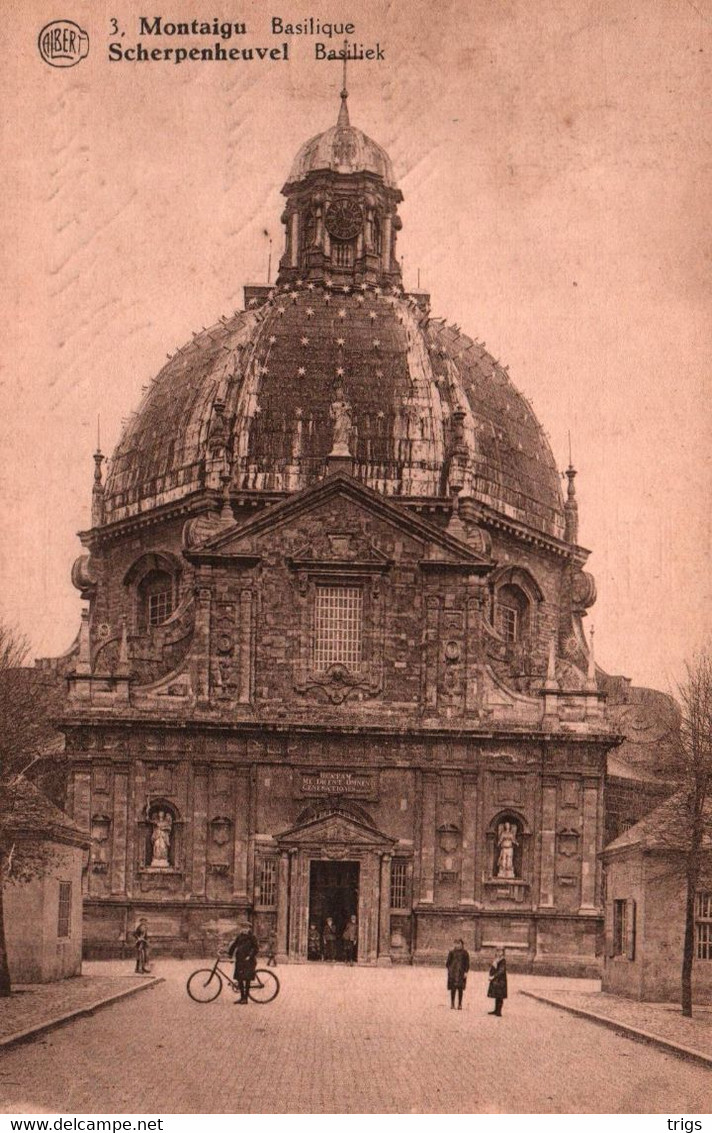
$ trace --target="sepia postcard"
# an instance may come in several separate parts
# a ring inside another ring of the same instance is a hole
[[[3,9],[3,318],[0,524],[0,1107],[9,1128],[173,1130],[180,1115],[468,1115],[508,1129],[519,1114],[655,1115],[656,1128],[697,1133],[709,1108],[712,1053],[712,856],[709,843],[712,697],[709,124],[712,6],[708,0],[401,0],[337,0],[317,8],[290,0],[176,0],[162,9],[136,0],[28,0]]]

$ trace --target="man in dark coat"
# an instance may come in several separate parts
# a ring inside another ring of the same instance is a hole
[[[238,933],[230,945],[228,951],[228,956],[234,957],[235,966],[234,971],[234,978],[239,987],[240,999],[235,1003],[248,1004],[248,990],[256,970],[256,963],[259,947],[257,939],[253,932],[249,921],[245,921],[239,927]]]
[[[504,949],[500,949],[495,954],[494,960],[489,970],[489,979],[488,997],[495,999],[495,1008],[489,1014],[494,1016],[501,1017],[503,1003],[507,996],[506,958]]]
[[[466,980],[470,965],[470,958],[462,939],[455,939],[453,949],[449,952],[446,962],[448,974],[447,987],[450,992],[451,1004],[451,1009],[455,1009],[455,997],[457,992],[457,1009],[461,1011],[463,994],[466,984]]]
[[[352,914],[347,923],[342,934],[344,958],[348,966],[352,966],[354,962],[358,937],[358,924],[356,915]]]
[[[148,923],[146,919],[142,918],[132,933],[135,939],[136,959],[136,973],[145,973],[149,971],[148,962],[149,949],[148,946]]]
[[[328,916],[323,929],[323,952],[324,960],[329,961],[334,961],[336,957],[337,930],[332,917]]]

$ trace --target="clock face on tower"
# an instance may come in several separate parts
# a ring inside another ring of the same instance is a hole
[[[325,224],[329,234],[337,239],[346,240],[351,239],[356,236],[361,229],[363,221],[363,215],[361,207],[356,201],[346,198],[340,198],[330,205],[325,217]]]

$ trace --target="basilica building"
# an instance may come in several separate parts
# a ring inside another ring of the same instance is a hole
[[[600,850],[617,831],[605,802],[613,781],[622,825],[637,820],[644,792],[620,761],[611,777],[608,762],[622,750],[621,711],[640,715],[641,697],[597,668],[582,622],[596,595],[579,539],[574,468],[561,477],[541,426],[506,370],[477,341],[432,315],[427,293],[403,291],[398,252],[400,191],[388,154],[350,122],[345,90],[336,123],[301,146],[284,186],[284,248],[275,285],[246,285],[244,310],[218,321],[175,353],[153,381],[109,463],[95,456],[92,520],[72,577],[86,604],[77,641],[62,662],[69,692],[62,724],[71,773],[70,812],[93,840],[84,893],[84,934],[88,956],[117,956],[140,916],[148,918],[152,945],[175,955],[208,954],[247,913],[261,941],[273,940],[279,960],[306,962],[321,955],[327,917],[334,925],[338,958],[342,931],[355,915],[359,964],[441,961],[455,936],[463,938],[475,961],[504,945],[515,967],[584,974],[598,970],[603,926]]]

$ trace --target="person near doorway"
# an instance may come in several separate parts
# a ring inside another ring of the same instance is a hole
[[[453,948],[448,954],[446,965],[448,974],[447,987],[450,993],[451,1009],[455,1009],[455,1000],[457,994],[457,1009],[461,1011],[463,994],[470,965],[470,959],[468,951],[464,947],[464,941],[458,937],[454,942]]]
[[[135,941],[136,959],[136,965],[135,972],[141,974],[146,973],[150,970],[148,962],[149,952],[148,922],[145,918],[141,918],[133,932]]]
[[[266,960],[266,966],[277,967],[277,941],[276,932],[271,931],[268,937],[266,948],[267,959]]]
[[[328,916],[323,929],[323,955],[325,961],[334,961],[336,958],[336,951],[337,931],[332,917]]]
[[[342,934],[342,938],[345,962],[350,966],[354,965],[358,936],[358,924],[356,915],[352,914],[347,923]]]
[[[308,941],[308,960],[322,960],[322,942],[321,935],[316,925],[312,923],[309,928]]]
[[[228,948],[228,957],[234,957],[234,979],[238,986],[240,997],[235,1003],[248,1004],[248,992],[250,984],[255,974],[259,944],[249,921],[245,920],[240,925],[236,936]]]
[[[488,997],[494,999],[495,1003],[494,1010],[488,1014],[501,1018],[503,1002],[507,997],[507,981],[505,949],[498,949],[495,953],[494,959],[489,971],[489,978]]]

